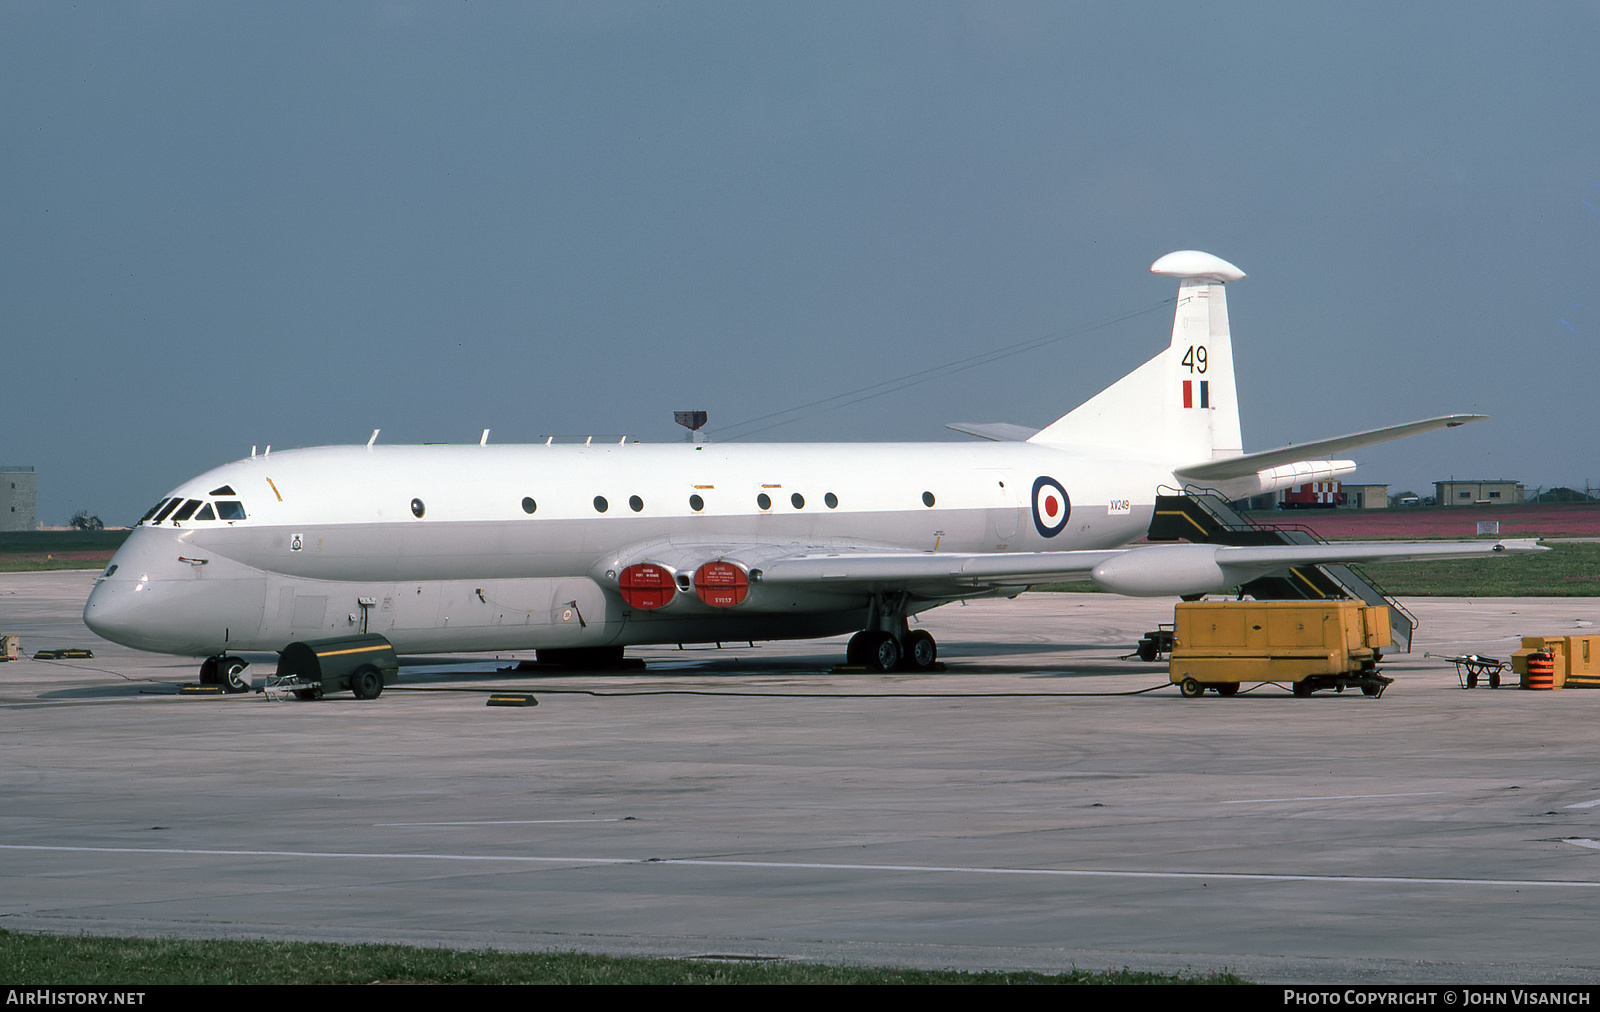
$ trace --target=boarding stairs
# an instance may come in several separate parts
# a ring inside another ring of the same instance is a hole
[[[1151,542],[1180,540],[1236,546],[1290,545],[1320,544],[1326,541],[1304,526],[1260,524],[1235,510],[1223,496],[1210,491],[1191,489],[1181,494],[1158,495],[1147,537]],[[1241,593],[1258,600],[1279,600],[1356,599],[1371,605],[1388,605],[1394,652],[1409,652],[1417,619],[1404,606],[1384,593],[1370,578],[1346,565],[1304,565],[1289,568],[1287,574],[1262,577],[1240,586]]]

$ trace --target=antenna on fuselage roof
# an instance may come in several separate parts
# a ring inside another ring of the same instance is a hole
[[[704,442],[704,434],[700,431],[708,419],[708,413],[703,410],[695,410],[691,411],[674,411],[675,422],[689,430],[689,434],[686,438],[694,443],[699,444]]]
[[[482,430],[479,446],[486,446],[488,442],[488,438],[491,430],[486,428]]]
[[[375,428],[372,432],[370,437],[366,445],[369,449],[374,446],[382,429]]]

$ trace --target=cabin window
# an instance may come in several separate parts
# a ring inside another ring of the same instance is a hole
[[[196,520],[208,521],[216,518],[211,504],[205,503],[195,516]]]
[[[757,497],[757,503],[759,508],[764,511],[771,509],[771,498],[765,493],[760,493]]]
[[[597,512],[602,513],[606,512],[608,508],[608,501],[602,496],[596,496],[593,501],[593,505]]]
[[[175,508],[182,502],[181,498],[174,497],[166,501],[164,506],[160,510],[153,519],[152,523],[157,524],[161,523],[171,511]]]
[[[208,494],[212,496],[232,496],[238,494],[229,485],[225,485],[213,490]]]
[[[702,511],[704,507],[704,500],[699,494],[692,494],[689,498],[689,505],[691,509],[696,512]]]
[[[421,519],[425,513],[425,504],[418,498],[414,498],[410,504],[411,511],[416,518]]]
[[[805,502],[803,496],[797,492],[791,495],[791,502],[794,508],[798,510],[803,509]]]
[[[922,500],[925,506],[932,508],[935,504],[935,498],[931,491],[925,491],[922,495]]]
[[[175,523],[189,519],[201,505],[201,501],[192,499],[185,502],[182,507],[173,514],[171,519]]]
[[[826,506],[831,509],[837,508],[838,504],[838,498],[834,493],[830,492],[824,495],[824,501]]]
[[[523,497],[521,505],[524,512],[531,515],[535,513],[537,508],[536,501],[530,497]]]
[[[644,507],[644,503],[641,497],[634,495],[629,497],[629,508],[635,512],[641,512]]]
[[[241,502],[224,500],[216,503],[217,512],[219,519],[230,521],[246,519],[246,512]]]

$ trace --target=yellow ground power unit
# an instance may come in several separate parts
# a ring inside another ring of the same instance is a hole
[[[1360,688],[1366,695],[1378,697],[1392,680],[1377,672],[1382,649],[1392,644],[1387,606],[1342,600],[1326,601],[1234,601],[1181,603],[1176,606],[1174,641],[1168,675],[1184,697],[1197,697],[1210,687],[1223,696],[1233,696],[1243,682],[1288,682],[1297,697],[1322,689]]]
[[[1534,636],[1522,636],[1522,648],[1512,653],[1512,671],[1519,675],[1523,686],[1528,684],[1528,656],[1539,651],[1548,651],[1554,659],[1554,688],[1600,688],[1600,635],[1554,637]]]

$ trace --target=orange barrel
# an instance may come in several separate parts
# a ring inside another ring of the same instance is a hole
[[[1540,690],[1554,690],[1554,657],[1550,652],[1542,651],[1528,655],[1527,660],[1528,673],[1523,685],[1525,689]]]

